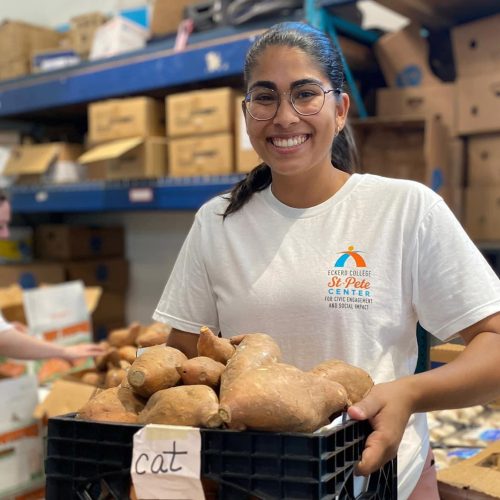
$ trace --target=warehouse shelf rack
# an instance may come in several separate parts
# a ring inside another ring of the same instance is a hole
[[[94,61],[52,72],[37,74],[0,83],[0,123],[12,123],[17,119],[26,120],[20,123],[26,129],[31,118],[40,121],[39,113],[46,113],[51,109],[51,119],[57,121],[59,109],[61,120],[67,119],[66,111],[76,106],[103,99],[160,92],[167,93],[195,85],[206,85],[232,78],[241,78],[245,53],[259,34],[277,20],[268,19],[238,27],[224,27],[192,34],[185,50],[175,51],[175,36],[150,43],[145,49],[100,61]],[[90,182],[71,185],[43,185],[29,186],[15,185],[9,188],[14,212],[21,214],[48,212],[64,213],[131,210],[194,210],[212,196],[228,189],[241,179],[241,175],[201,177],[185,179],[163,179],[156,181]],[[327,21],[341,33],[369,46],[379,36],[330,14]],[[328,2],[324,1],[315,4],[305,1],[305,12],[300,10],[286,19],[293,20],[314,16],[315,10],[323,11]],[[361,100],[358,106],[364,110]]]
[[[152,210],[195,210],[212,197],[227,191],[237,182],[244,177],[241,173],[231,175],[206,176],[183,178],[166,178],[150,180],[82,182],[77,184],[61,185],[49,185],[17,186],[11,188],[10,195],[14,213],[64,213],[87,212],[129,211]]]

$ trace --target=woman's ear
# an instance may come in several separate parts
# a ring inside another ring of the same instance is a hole
[[[337,110],[336,122],[337,130],[339,131],[343,129],[345,125],[347,118],[350,105],[350,99],[348,93],[341,93],[337,100],[337,105],[336,112]]]

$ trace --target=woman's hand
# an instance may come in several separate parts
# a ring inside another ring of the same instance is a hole
[[[387,462],[396,456],[405,429],[412,412],[413,405],[403,378],[397,381],[375,385],[366,397],[348,409],[349,416],[355,420],[368,420],[373,428],[373,432],[368,436],[361,460],[357,465],[355,473],[359,475],[368,475],[379,469]]]
[[[68,361],[71,361],[83,358],[89,357],[93,357],[104,354],[106,350],[103,346],[96,344],[76,344],[78,345],[68,346],[64,347],[62,354],[60,357]]]

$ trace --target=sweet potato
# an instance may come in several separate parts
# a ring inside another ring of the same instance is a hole
[[[159,322],[155,322],[150,325],[146,326],[141,329],[141,332],[136,339],[137,346],[142,347],[149,347],[155,345],[165,344],[167,342],[171,329],[169,325]]]
[[[221,395],[227,387],[228,387],[243,373],[248,370],[272,363],[280,361],[281,357],[281,352],[279,347],[269,335],[261,333],[252,333],[239,337],[239,342],[235,353],[229,360],[221,377]]]
[[[102,386],[104,383],[104,373],[100,373],[96,371],[89,371],[85,373],[84,373],[81,378],[81,382],[86,384],[91,385],[98,387]]]
[[[230,343],[229,339],[221,338],[215,335],[208,327],[205,326],[200,329],[200,333],[197,345],[198,356],[205,356],[224,364],[232,357],[235,352],[235,347]]]
[[[107,338],[107,340],[111,346],[118,348],[127,345],[134,345],[137,338],[141,331],[141,325],[136,322],[130,324],[128,328],[116,329],[110,332]]]
[[[200,427],[207,427],[211,428],[220,426],[222,422],[218,413],[219,406],[217,396],[213,389],[205,385],[188,385],[168,388],[157,392],[151,396],[142,412],[140,413],[138,421],[142,424],[154,423],[158,424],[181,425]]]
[[[133,423],[137,422],[139,412],[143,410],[144,406],[144,402],[129,389],[121,387],[113,387],[99,392],[89,400],[77,414],[77,418],[85,420],[98,421]]]
[[[216,361],[208,357],[203,356],[199,356],[187,360],[177,369],[182,379],[183,384],[188,385],[193,385],[202,384],[215,388],[219,385],[221,375],[225,368],[224,364]]]
[[[104,384],[106,388],[110,388],[119,386],[124,378],[127,376],[127,370],[120,368],[113,368],[108,370],[105,376],[105,380]]]
[[[148,397],[159,390],[168,388],[177,384],[180,380],[180,376],[176,368],[188,359],[182,352],[172,347],[160,345],[150,347],[137,358],[131,366],[128,372],[128,381],[134,392],[144,397]]]
[[[329,422],[329,417],[343,410],[347,404],[347,394],[343,386],[326,378],[304,372],[293,366],[280,363],[269,363],[261,367],[247,370],[240,374],[235,383],[231,384],[224,392],[221,391],[219,414],[224,423],[231,429],[242,430],[248,429],[278,432],[313,432]]]
[[[124,346],[123,346],[118,349],[118,353],[121,360],[124,360],[131,364],[135,361],[136,357],[137,349],[135,346],[128,345]]]
[[[333,359],[321,363],[315,366],[310,373],[324,377],[343,385],[346,389],[349,401],[349,405],[357,403],[366,396],[374,384],[373,380],[367,372],[360,368],[347,363],[341,360]]]

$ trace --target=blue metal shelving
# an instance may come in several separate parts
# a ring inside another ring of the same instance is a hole
[[[145,93],[155,90],[176,87],[195,82],[207,82],[211,80],[241,75],[246,52],[255,38],[261,30],[240,32],[226,29],[217,33],[226,35],[211,40],[193,36],[193,41],[184,51],[176,52],[172,46],[172,40],[154,44],[142,51],[128,54],[124,56],[88,63],[58,71],[30,76],[0,83],[0,118],[8,118],[25,113],[84,103],[107,98]]]
[[[10,190],[11,202],[14,213],[63,213],[119,211],[170,210],[196,210],[206,201],[214,196],[229,190],[233,185],[244,177],[241,173],[232,175],[195,177],[189,178],[167,178],[151,180],[108,182],[90,182],[68,185],[51,185],[15,186]]]

